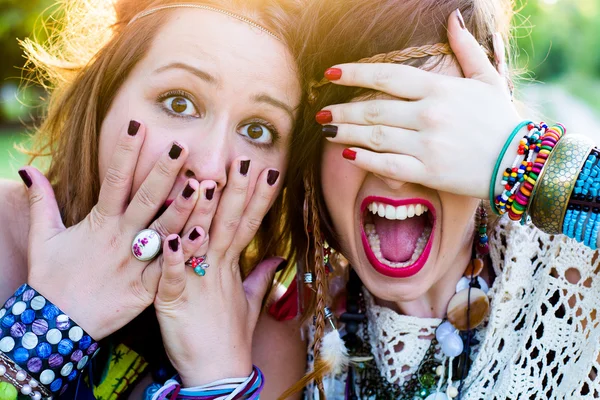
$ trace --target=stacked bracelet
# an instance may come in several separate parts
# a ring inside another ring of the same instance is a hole
[[[54,394],[64,393],[69,382],[74,381],[99,350],[98,343],[83,331],[79,326],[57,307],[25,283],[15,293],[4,305],[0,310],[0,352],[11,360],[37,381],[44,385]]]
[[[176,379],[171,379],[166,382],[165,385],[152,396],[152,400],[165,400],[168,395],[170,400],[179,399],[210,400],[216,399],[223,400],[242,399],[253,400],[258,399],[261,392],[264,386],[264,376],[258,367],[254,366],[250,376],[246,378],[236,378],[219,380],[206,385],[190,388],[181,388],[181,383]]]

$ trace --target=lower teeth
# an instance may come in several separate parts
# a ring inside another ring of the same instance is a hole
[[[392,262],[384,258],[381,252],[380,245],[380,240],[375,228],[375,224],[365,224],[365,233],[367,236],[370,247],[377,259],[381,262],[392,267],[397,268],[408,267],[416,262],[422,254],[431,234],[432,229],[430,226],[426,226],[420,238],[418,239],[417,244],[412,256],[408,261],[402,262]]]

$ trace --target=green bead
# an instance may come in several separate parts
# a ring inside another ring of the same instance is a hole
[[[419,377],[419,382],[424,386],[428,388],[434,386],[436,382],[436,381],[435,377],[431,374],[424,374],[420,376]]]
[[[426,388],[422,388],[418,393],[418,395],[424,398],[428,396],[429,394],[429,390]]]
[[[198,266],[194,268],[194,272],[198,275],[200,276],[204,276],[206,273],[205,269],[199,266]]]
[[[0,382],[0,400],[16,400],[18,395],[18,392],[16,388],[11,384],[7,382]]]

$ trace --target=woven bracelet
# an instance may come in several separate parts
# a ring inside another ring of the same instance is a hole
[[[61,394],[66,390],[68,383],[76,380],[80,373],[99,350],[99,344],[88,335],[69,317],[29,285],[23,284],[0,310],[0,351],[22,368],[37,381],[44,385],[54,394]]]

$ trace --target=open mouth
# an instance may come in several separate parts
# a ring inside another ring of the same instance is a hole
[[[410,199],[396,200],[380,197],[370,196],[365,199],[361,206],[361,233],[363,245],[368,259],[376,270],[386,276],[403,278],[412,276],[419,272],[425,264],[431,251],[436,220],[434,207],[429,201],[422,199]]]

